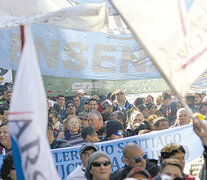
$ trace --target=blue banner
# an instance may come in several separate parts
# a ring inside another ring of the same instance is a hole
[[[133,142],[137,143],[148,156],[150,158],[159,159],[160,152],[162,148],[166,145],[170,143],[182,144],[186,151],[186,155],[185,158],[186,162],[190,162],[194,159],[200,156],[203,152],[203,147],[201,141],[197,135],[193,131],[192,125],[187,125],[179,127],[165,130],[152,132],[151,133],[137,136],[134,136],[117,140],[101,142],[96,144],[99,150],[106,152],[109,156],[112,162],[113,172],[120,168],[124,166],[124,164],[122,160],[123,156],[122,151],[123,147],[129,142]],[[79,165],[81,165],[80,154],[79,155],[80,147],[73,147],[69,148],[59,149],[52,150],[52,152],[58,172],[61,178],[64,179]]]
[[[110,29],[107,33],[95,32],[84,32],[54,27],[46,25],[34,24],[32,29],[34,34],[34,39],[36,47],[37,55],[40,61],[41,73],[45,75],[61,77],[85,79],[116,80],[121,80],[150,79],[161,78],[161,76],[141,47],[134,39],[131,33],[126,33],[122,28],[123,24],[120,18],[108,1],[106,1],[110,11],[110,14],[114,14],[114,19],[117,29]],[[18,65],[21,53],[20,48],[21,46],[19,29],[15,29],[11,30],[0,31],[0,37],[1,41],[0,48],[0,68],[16,70]],[[100,3],[104,0],[98,0],[78,1],[78,0],[74,1],[80,4],[87,3]],[[186,4],[186,10],[188,10],[194,0],[185,0]]]

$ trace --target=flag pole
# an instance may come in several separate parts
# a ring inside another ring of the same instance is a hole
[[[24,26],[22,25],[20,26],[21,36],[21,51],[23,51],[24,44],[25,40],[24,33]]]

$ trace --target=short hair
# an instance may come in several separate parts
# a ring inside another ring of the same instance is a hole
[[[57,97],[58,100],[60,97],[64,97],[65,99],[65,96],[61,94],[60,93]]]
[[[195,92],[194,95],[198,95],[201,99],[201,93]]]
[[[161,122],[167,121],[168,123],[168,120],[164,117],[158,117],[154,119],[153,122],[153,126],[159,127],[157,126],[159,126]]]
[[[172,143],[170,143],[163,147],[163,149],[162,149],[160,154],[161,154],[160,158],[160,162],[161,162],[165,159],[167,159],[176,154],[176,153],[180,153],[181,152],[185,154],[186,152],[183,146],[181,145],[176,144]]]
[[[78,95],[77,95],[73,97],[73,99],[77,97],[78,97],[80,101],[81,97]]]
[[[179,160],[175,159],[168,158],[168,159],[163,160],[161,163],[160,169],[160,173],[162,173],[165,167],[169,165],[176,166],[182,171],[180,172],[183,172],[182,165]]]
[[[9,107],[4,106],[0,106],[0,114],[3,115],[4,115],[4,111],[9,109],[7,108]]]
[[[99,118],[103,119],[101,113],[99,111],[95,110],[94,110],[90,112],[89,111],[88,117],[89,115],[93,115],[97,118]]]
[[[149,122],[153,121],[151,122],[153,122],[155,118],[159,117],[158,116],[154,114],[153,114],[151,115],[147,118],[148,123]]]
[[[95,98],[90,98],[89,100],[89,104],[91,101],[96,101],[98,105],[98,100]]]
[[[172,99],[171,95],[169,93],[165,92],[162,94],[162,98],[163,100]]]
[[[144,98],[142,97],[137,97],[134,102],[134,105],[139,108],[139,106],[143,104],[144,102]]]
[[[88,135],[93,136],[95,133],[96,132],[93,126],[86,126],[88,127],[84,127],[82,130],[82,138],[85,140],[86,139]]]
[[[137,116],[142,116],[144,121],[144,116],[143,115],[140,111],[136,110],[134,110],[131,112],[130,119],[131,120],[133,116],[133,118]]]
[[[73,104],[75,107],[75,105],[74,101],[70,100],[69,99],[66,103],[66,109],[68,105],[69,104]]]

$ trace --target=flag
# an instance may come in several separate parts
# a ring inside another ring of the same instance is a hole
[[[13,156],[16,169],[17,175],[18,180],[31,179],[46,179],[55,180],[59,179],[50,150],[50,148],[46,134],[47,130],[47,100],[40,72],[38,60],[37,59],[30,28],[28,25],[25,29],[25,42],[14,86],[9,112],[9,129],[11,137],[12,145]]]
[[[204,0],[194,1],[188,13],[183,0],[111,0],[112,3],[118,11],[129,27],[138,42],[142,44],[142,46],[149,55],[151,59],[162,75],[168,83],[175,91],[180,98],[184,97],[186,93],[196,79],[198,79],[207,68],[207,34],[205,30],[207,15],[206,11],[207,5],[207,1]]]

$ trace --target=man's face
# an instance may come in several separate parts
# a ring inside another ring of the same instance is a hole
[[[197,94],[195,94],[194,98],[195,96],[195,104],[197,104],[201,102],[201,97]]]
[[[99,122],[99,119],[95,116],[92,114],[91,113],[88,117],[88,121],[89,125],[94,127],[97,132],[99,130],[101,126]]]
[[[136,115],[131,118],[131,124],[132,126],[137,123],[142,123],[142,122],[144,119],[142,115],[140,114],[138,115]]]
[[[159,126],[155,126],[155,128],[153,129],[158,130],[162,130],[170,128],[169,127],[168,122],[166,121],[161,121],[159,124]]]
[[[107,164],[105,167],[103,164],[103,162],[109,162],[108,158],[104,157],[100,157],[96,159],[95,159],[92,164],[90,172],[92,175],[94,180],[95,179],[100,179],[101,176],[103,180],[104,179],[109,179],[110,175],[112,171],[112,167],[111,164]],[[93,165],[93,163],[96,163],[94,162],[100,163],[102,164],[98,167]]]
[[[87,167],[88,159],[93,152],[95,152],[95,150],[94,149],[90,149],[85,151],[81,154],[81,161],[83,162],[83,166],[86,167]]]
[[[207,104],[202,106],[200,111],[202,115],[207,115]]]
[[[7,120],[8,120],[8,110],[4,110],[4,114],[0,116],[2,117],[1,118],[3,122]]]
[[[73,98],[73,100],[75,104],[75,105],[77,109],[80,105],[80,98],[77,96]]]
[[[138,167],[141,168],[146,168],[146,159],[145,159],[142,157],[144,154],[142,150],[140,148],[136,147],[132,147],[130,150],[130,152],[128,152],[128,156],[124,158],[124,160],[125,164],[126,164],[132,168]],[[141,160],[138,162],[134,161],[139,157],[141,157]]]
[[[0,127],[0,143],[7,148],[10,148],[11,146],[11,142],[9,133],[8,129],[8,125],[7,125]]]
[[[90,101],[89,104],[89,110],[90,112],[94,110],[97,110],[98,106],[97,101]]]
[[[8,92],[10,93],[7,93],[6,98],[9,102],[11,99],[12,93]]]
[[[120,100],[124,100],[125,96],[124,92],[122,91],[124,90],[117,90],[115,94],[116,99],[119,101]]]
[[[182,110],[178,112],[177,117],[177,118],[181,127],[183,125],[189,124],[190,118],[186,110]]]
[[[183,179],[183,176],[181,171],[180,168],[174,165],[167,165],[163,170],[161,174],[166,174],[170,176],[171,176],[172,179],[179,178]]]
[[[171,100],[172,99],[166,99],[162,101],[164,102],[163,103],[164,107],[169,107]]]
[[[65,97],[60,97],[57,99],[57,103],[61,106],[65,104]]]
[[[182,152],[178,152],[180,153],[177,153],[169,157],[171,158],[179,160],[182,165],[182,166],[184,170],[185,162],[185,154]]]
[[[67,106],[68,115],[75,115],[76,113],[76,108],[74,104],[73,103],[69,103]]]

